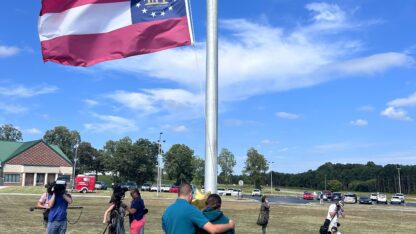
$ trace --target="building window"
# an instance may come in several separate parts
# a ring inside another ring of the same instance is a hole
[[[5,174],[4,177],[4,183],[20,183],[20,174]]]

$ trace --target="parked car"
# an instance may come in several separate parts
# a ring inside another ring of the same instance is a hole
[[[142,185],[141,188],[142,191],[150,191],[151,185],[151,184],[146,183]]]
[[[320,200],[322,192],[318,192],[316,196],[316,200]]]
[[[252,196],[261,196],[262,194],[260,189],[253,189],[252,192]]]
[[[166,185],[162,185],[161,188],[161,192],[169,192],[170,186]]]
[[[387,197],[386,195],[382,194],[378,194],[377,199],[377,204],[381,203],[388,204]]]
[[[374,202],[377,202],[378,193],[371,193],[370,195],[370,199]]]
[[[95,184],[95,189],[100,190],[107,190],[108,187],[106,183],[102,181],[96,181]]]
[[[170,186],[169,193],[178,193],[179,191],[179,187],[177,186],[172,186],[171,188]]]
[[[151,192],[156,192],[161,190],[157,188],[159,187],[155,185],[152,185],[150,189]]]
[[[405,197],[403,193],[397,193],[393,196],[395,196],[399,197],[402,203],[405,203]]]
[[[338,192],[334,192],[333,194],[332,192],[332,196],[331,200],[334,201],[338,201],[342,200],[342,193]]]
[[[237,196],[238,197],[242,195],[241,189],[233,189],[232,194],[232,196]]]
[[[226,189],[225,192],[226,197],[227,196],[231,196],[232,194],[233,189]]]
[[[359,200],[359,204],[373,204],[373,202],[369,196],[360,196]]]
[[[348,203],[352,204],[357,203],[357,195],[353,193],[347,193],[346,195],[345,193],[344,200],[343,198],[344,203]]]
[[[402,204],[402,201],[400,197],[398,196],[392,196],[390,202],[390,204]]]
[[[217,191],[218,195],[222,196],[226,195],[225,189],[223,188],[218,188]]]
[[[332,198],[332,192],[327,190],[325,191],[323,191],[324,196],[323,194],[323,200],[331,200]]]
[[[314,197],[312,193],[308,192],[304,192],[303,197],[304,200],[313,200]]]
[[[137,186],[136,182],[131,181],[127,181],[127,182],[121,184],[122,189],[123,188],[127,188],[129,190],[135,189],[139,187]]]

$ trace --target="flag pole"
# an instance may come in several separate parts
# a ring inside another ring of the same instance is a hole
[[[205,157],[205,192],[217,193],[217,167],[218,139],[218,0],[207,0],[207,40],[206,75],[206,118]]]

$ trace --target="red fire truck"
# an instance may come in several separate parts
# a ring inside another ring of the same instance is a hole
[[[93,192],[95,189],[95,183],[96,181],[95,176],[79,175],[78,174],[75,178],[75,191],[85,193],[89,192]]]

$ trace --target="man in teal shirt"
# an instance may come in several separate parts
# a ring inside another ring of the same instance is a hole
[[[165,234],[196,234],[196,228],[203,229],[209,233],[222,233],[234,228],[234,223],[231,219],[227,224],[213,224],[196,208],[190,204],[192,201],[192,187],[188,183],[184,183],[179,187],[178,198],[175,203],[169,206],[165,211],[162,217],[162,227]]]

